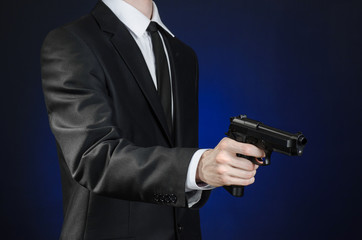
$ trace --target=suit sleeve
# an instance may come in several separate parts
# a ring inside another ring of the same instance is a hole
[[[112,111],[112,102],[108,95],[103,70],[92,50],[77,36],[65,29],[61,28],[53,31],[46,37],[41,51],[42,83],[51,129],[55,137],[61,162],[65,161],[74,180],[96,194],[128,200],[150,202],[179,207],[186,207],[185,184],[188,165],[192,156],[197,149],[189,148],[169,148],[158,146],[146,148],[138,147],[122,137],[122,130],[116,125]]]

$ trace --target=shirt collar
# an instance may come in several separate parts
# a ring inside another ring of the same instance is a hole
[[[172,36],[175,37],[162,22],[156,5],[153,1],[153,9],[152,20],[148,19],[145,15],[135,8],[122,0],[102,0],[111,10],[119,19],[121,21],[125,24],[128,29],[134,33],[137,37],[141,37],[145,33],[147,28],[151,21],[153,21],[157,23]]]

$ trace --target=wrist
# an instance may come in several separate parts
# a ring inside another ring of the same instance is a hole
[[[202,154],[199,162],[197,168],[195,178],[196,183],[199,184],[205,184],[205,183],[202,179],[201,174],[202,176],[202,172],[203,162],[208,155],[209,155],[210,151],[210,150],[211,149],[207,150]]]

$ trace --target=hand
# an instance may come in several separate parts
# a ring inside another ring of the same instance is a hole
[[[197,170],[196,177],[197,182],[201,181],[215,187],[233,185],[246,186],[252,184],[255,180],[254,176],[255,176],[258,166],[246,159],[236,156],[236,152],[246,156],[261,157],[265,157],[265,152],[251,144],[241,143],[229,138],[223,138],[215,148],[204,152],[200,159]]]

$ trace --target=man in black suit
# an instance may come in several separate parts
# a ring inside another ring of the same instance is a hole
[[[45,39],[41,52],[43,88],[52,132],[55,136],[61,171],[64,211],[64,222],[60,239],[201,239],[198,209],[206,202],[210,188],[226,185],[248,185],[253,183],[257,167],[246,159],[236,158],[236,153],[258,157],[263,156],[263,152],[252,145],[239,143],[225,137],[213,150],[198,150],[198,66],[196,56],[192,49],[173,36],[160,20],[156,5],[150,0],[105,0],[99,2],[90,14],[72,23],[52,31]],[[159,76],[156,55],[163,49],[166,58],[171,96],[169,115],[161,100]],[[151,21],[155,23],[163,48],[157,51],[148,26]]]

